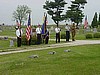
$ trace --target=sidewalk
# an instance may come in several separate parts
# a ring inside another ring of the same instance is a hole
[[[45,47],[32,49],[27,49],[16,51],[5,52],[1,52],[0,55],[10,54],[14,53],[25,52],[38,50],[42,50],[54,48],[64,47],[71,46],[83,45],[90,44],[100,44],[100,40],[77,40],[75,41],[63,43],[52,44],[48,45],[50,44],[46,45],[42,45]],[[50,39],[53,40],[55,39]]]

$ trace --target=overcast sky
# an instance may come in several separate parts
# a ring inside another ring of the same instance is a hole
[[[15,22],[11,19],[13,19],[12,16],[12,14],[16,9],[18,5],[27,5],[32,11],[32,15],[31,16],[32,20],[32,24],[38,24],[38,23],[42,24],[43,20],[42,22],[43,16],[43,12],[45,12],[47,11],[43,9],[43,5],[44,5],[46,0],[0,0],[0,24],[4,23],[10,25],[15,24]],[[95,12],[98,12],[99,14],[100,10],[100,0],[87,0],[88,3],[85,5],[84,14],[88,16],[88,21],[90,24],[92,20]],[[50,24],[54,24],[54,23],[50,17],[49,15],[48,18],[48,23]],[[66,9],[67,7],[68,5],[69,7],[70,1],[71,0],[65,0],[68,4],[66,6],[65,10],[68,10]],[[61,21],[60,25],[62,23]]]

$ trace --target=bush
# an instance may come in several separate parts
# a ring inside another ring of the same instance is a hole
[[[100,32],[100,29],[97,29],[98,32]]]
[[[22,40],[21,44],[23,45],[27,45],[27,42],[26,35],[24,35],[22,36]]]
[[[85,35],[86,39],[90,39],[94,37],[93,36],[91,33],[89,33]]]
[[[100,38],[100,33],[94,33],[93,36],[95,38]]]
[[[31,37],[31,45],[36,45],[37,43],[37,39],[35,35]]]
[[[61,39],[66,39],[66,34],[61,34]]]
[[[37,40],[35,35],[31,37],[31,45],[35,45],[37,41]],[[23,35],[22,38],[22,45],[27,45],[27,42],[26,35]]]

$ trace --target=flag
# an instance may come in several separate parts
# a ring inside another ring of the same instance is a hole
[[[28,24],[26,30],[26,37],[28,41],[30,40],[31,30],[31,22],[30,13],[29,15]]]
[[[87,15],[85,18],[84,27],[86,29],[88,25],[87,19]]]
[[[45,34],[45,27],[44,22],[42,26],[42,30],[41,34]]]
[[[18,25],[20,28],[20,22],[19,24],[18,20],[16,20],[17,27]]]
[[[43,19],[44,21],[43,22],[42,29],[42,33],[40,34],[45,34],[46,27],[47,23],[47,13],[46,16],[44,12],[44,18]]]

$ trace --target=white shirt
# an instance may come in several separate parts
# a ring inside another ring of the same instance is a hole
[[[36,28],[36,32],[37,34],[41,34],[42,31],[41,28],[37,27],[39,28]]]
[[[60,28],[56,27],[58,28],[55,28],[55,32],[58,33],[60,32]]]
[[[66,26],[65,27],[66,31],[70,31],[70,27],[68,25]]]
[[[16,36],[19,37],[20,37],[20,30],[18,28],[16,31]],[[23,33],[21,29],[21,31],[21,36]]]

